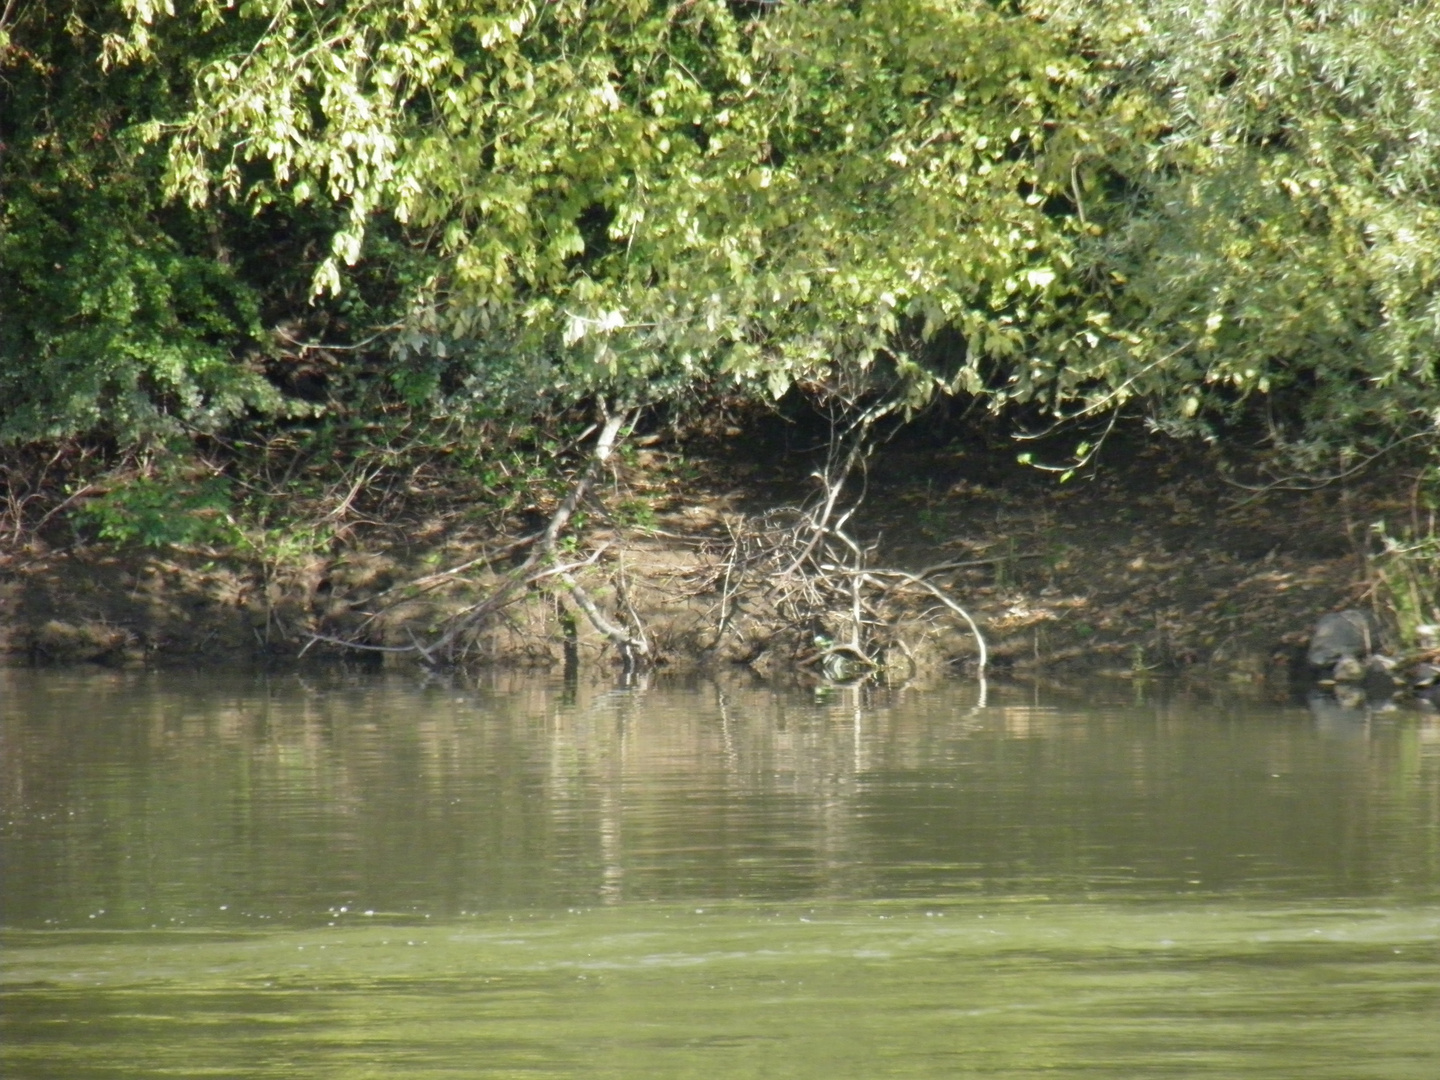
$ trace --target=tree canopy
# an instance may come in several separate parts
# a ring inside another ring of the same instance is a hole
[[[1269,395],[1276,439],[1304,457],[1373,452],[1404,438],[1434,441],[1440,408],[1435,365],[1440,346],[1440,231],[1440,4],[1402,0],[1279,2],[1272,0],[1223,0],[1200,7],[1171,0],[1045,0],[1030,10],[1070,29],[1081,50],[1096,58],[1094,93],[1133,93],[1152,103],[1162,119],[1145,139],[1124,123],[1113,127],[1082,166],[1087,183],[1103,192],[1092,212],[1103,225],[1087,242],[1081,260],[1090,279],[1108,292],[1116,326],[1135,336],[1117,368],[1155,403],[1168,426],[1191,430],[1252,395]]]
[[[253,409],[277,408],[280,394],[238,359],[250,340],[261,333],[258,292],[240,280],[210,242],[214,222],[165,201],[161,191],[162,170],[126,132],[170,97],[166,80],[184,72],[184,61],[156,45],[154,65],[114,74],[101,70],[97,26],[121,33],[127,24],[105,4],[59,6],[23,3],[4,7],[14,21],[0,29],[0,284],[0,440],[12,441],[99,434],[126,439],[185,420],[223,422]]]
[[[299,199],[321,191],[347,213],[314,277],[317,292],[339,291],[377,214],[390,215],[435,259],[400,340],[410,350],[464,350],[519,359],[522,374],[581,390],[612,386],[644,399],[718,378],[775,392],[840,366],[914,363],[914,344],[949,325],[965,335],[970,386],[986,357],[1020,357],[1048,325],[1073,234],[1073,219],[1046,206],[1064,181],[1070,146],[1085,137],[1076,88],[1084,66],[1040,24],[981,5],[901,0],[864,6],[610,2],[338,4],[321,8],[278,0],[232,11],[212,1],[191,16],[208,26],[249,23],[255,39],[205,64],[192,108],[148,126],[169,148],[168,186],[198,207],[218,191],[261,202],[283,187]]]
[[[362,345],[339,366],[375,372],[413,408],[533,407],[538,395],[572,402],[600,392],[637,404],[722,391],[766,395],[844,380],[921,398],[938,387],[1074,419],[1141,409],[1163,430],[1218,435],[1228,417],[1265,406],[1275,440],[1301,462],[1363,457],[1402,440],[1434,442],[1436,415],[1440,11],[1431,0],[1222,0],[1200,7],[1175,0],[888,1],[784,3],[707,0],[401,1],[72,0],[69,7],[19,3],[0,30],[4,207],[0,227],[0,282],[9,312],[0,329],[0,437],[17,440],[105,431],[122,438],[174,424],[203,427],[305,407],[273,373],[277,325],[297,319]]]

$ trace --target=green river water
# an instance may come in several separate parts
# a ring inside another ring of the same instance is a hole
[[[960,684],[928,690],[775,690],[741,681],[615,685],[498,675],[479,685],[338,672],[278,675],[0,670],[0,1075],[7,1080],[149,1077],[304,1078],[559,1078],[1186,1077],[1425,1080],[1440,1079],[1440,723],[1433,715],[1264,705],[1116,684],[1063,693]]]

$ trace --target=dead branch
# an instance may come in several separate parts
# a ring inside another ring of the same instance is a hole
[[[567,571],[557,575],[566,586],[576,603],[586,615],[594,627],[616,645],[628,669],[634,667],[639,662],[649,658],[649,647],[642,633],[635,634],[606,617],[572,574]]]
[[[735,624],[739,597],[759,595],[781,619],[791,625],[801,645],[793,661],[799,666],[820,668],[830,678],[843,679],[880,670],[882,651],[898,640],[892,628],[907,614],[897,607],[897,590],[920,591],[939,601],[943,609],[963,622],[976,642],[978,676],[983,680],[989,654],[981,629],[965,608],[927,578],[932,574],[995,562],[989,559],[937,564],[918,573],[871,566],[876,544],[860,544],[846,529],[864,498],[864,490],[846,502],[845,487],[857,470],[863,474],[870,447],[870,424],[885,413],[877,408],[850,428],[848,436],[833,438],[826,467],[813,474],[822,489],[808,508],[779,508],[753,519],[727,522],[731,539],[713,578],[720,593],[717,643]],[[901,641],[902,653],[914,664],[913,652]]]
[[[988,663],[988,652],[985,640],[976,623],[966,610],[950,598],[938,587],[924,578],[904,571],[875,569],[866,572],[865,577],[880,576],[897,577],[914,584],[928,591],[947,608],[962,618],[972,633],[977,645],[977,673],[982,679]]]
[[[557,576],[575,596],[577,603],[597,627],[622,646],[622,654],[628,658],[637,654],[635,639],[625,630],[619,628],[619,637],[605,631],[595,619],[599,612],[585,594],[570,571],[598,559],[598,553],[576,566],[559,569],[542,565],[554,556],[558,540],[615,449],[619,436],[635,420],[635,410],[623,410],[612,414],[607,409],[587,465],[555,510],[543,531],[535,535],[526,558],[505,575],[484,599],[452,618],[436,640],[427,644],[413,638],[406,646],[378,646],[311,633],[302,653],[318,641],[365,651],[418,654],[428,664],[433,664],[435,656],[443,654],[448,662],[456,662],[456,645],[510,603],[518,590],[548,576]],[[477,562],[473,562],[408,583],[413,586],[455,576]]]
[[[835,426],[824,466],[816,471],[817,494],[799,507],[780,507],[754,517],[726,519],[728,539],[696,573],[718,598],[705,618],[713,621],[714,648],[733,635],[763,651],[773,647],[765,642],[789,642],[791,662],[838,681],[871,676],[882,670],[887,649],[916,663],[909,645],[898,638],[900,621],[914,618],[916,594],[924,595],[929,620],[947,615],[963,623],[976,643],[977,673],[983,679],[989,659],[984,635],[967,610],[929,576],[997,561],[986,559],[941,563],[916,572],[873,566],[877,544],[860,540],[849,531],[862,500],[873,425],[892,409],[886,404],[870,409],[847,427]],[[578,572],[600,561],[605,545],[563,565],[556,557],[562,535],[579,508],[594,497],[595,483],[634,414],[604,412],[586,465],[541,530],[503,549],[525,556],[478,600],[431,635],[413,636],[407,645],[371,646],[313,634],[312,639],[346,647],[415,655],[427,664],[454,663],[470,648],[476,630],[499,617],[529,588],[548,578],[565,591],[598,634],[613,646],[628,670],[652,662],[655,656],[641,616],[631,601],[623,558],[611,566],[609,577],[616,589],[615,605],[601,608]],[[493,553],[385,590],[407,596],[456,578],[477,565],[495,566]],[[784,626],[780,638],[751,635],[752,618],[765,627]]]

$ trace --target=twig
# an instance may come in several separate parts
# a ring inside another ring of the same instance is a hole
[[[544,532],[538,531],[517,539],[494,550],[444,570],[435,572],[410,581],[390,586],[369,597],[364,603],[369,604],[391,593],[405,589],[424,589],[479,566],[491,564],[498,558],[534,542],[542,536]]]
[[[1044,558],[1045,552],[1025,552],[990,558],[935,564],[926,567],[916,572],[916,576],[923,578],[936,574],[961,569],[992,565],[1018,559]]]
[[[812,511],[809,515],[811,532],[808,542],[782,573],[783,577],[793,574],[814,552],[825,536],[835,505],[849,475],[869,450],[869,433],[874,424],[900,407],[900,401],[889,400],[867,409],[854,423],[849,430],[851,444],[837,470],[835,464],[838,449],[837,437],[832,434],[830,456],[823,473],[815,474],[824,487],[825,495],[817,513]],[[857,507],[852,506],[842,519],[841,525]]]
[[[1114,402],[1122,403],[1129,398],[1128,392],[1142,377],[1154,369],[1163,365],[1189,348],[1195,343],[1188,339],[1169,352],[1142,366],[1139,370],[1101,397],[1072,414],[1057,416],[1053,422],[1039,432],[1019,433],[1015,436],[1018,440],[1027,441],[1045,438],[1065,425],[1107,409]],[[1093,451],[1073,467],[1082,467],[1093,455]],[[1113,415],[1106,431],[1107,436],[1115,421]],[[1048,467],[1053,471],[1063,471],[1065,467]]]
[[[1336,482],[1347,479],[1359,473],[1381,457],[1416,439],[1434,438],[1438,435],[1434,429],[1412,433],[1389,443],[1374,453],[1362,458],[1358,462],[1335,473],[1321,476],[1296,476],[1281,478],[1264,485],[1249,485],[1220,474],[1222,481],[1228,485],[1252,493],[1236,501],[1231,508],[1238,509],[1266,494],[1276,490],[1308,492],[1320,490]]]

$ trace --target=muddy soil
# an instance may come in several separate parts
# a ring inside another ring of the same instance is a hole
[[[988,645],[991,672],[1172,672],[1258,683],[1286,679],[1317,615],[1343,608],[1372,606],[1363,547],[1370,522],[1405,512],[1404,476],[1380,477],[1350,487],[1257,494],[1223,483],[1209,451],[1136,437],[1113,440],[1098,471],[1066,481],[1017,463],[1014,444],[999,442],[887,445],[846,492],[865,494],[846,531],[868,548],[868,565],[914,572],[945,565],[929,576],[977,621]],[[0,547],[0,653],[12,662],[132,664],[294,660],[302,656],[343,655],[373,663],[413,663],[447,620],[479,604],[513,566],[525,521],[492,522],[454,509],[346,530],[344,542],[280,560],[231,551],[122,548],[85,541],[60,528]],[[799,626],[752,580],[746,596],[726,591],[737,537],[816,496],[814,449],[794,432],[772,432],[681,448],[655,444],[632,453],[603,481],[581,537],[562,552],[601,607],[643,629],[654,662],[666,666],[747,665],[764,675],[805,667],[829,627],[821,617]],[[462,663],[616,664],[619,654],[552,578],[530,584],[501,613],[465,636],[452,658]],[[975,637],[951,612],[921,596],[885,609],[893,672],[974,670]]]

